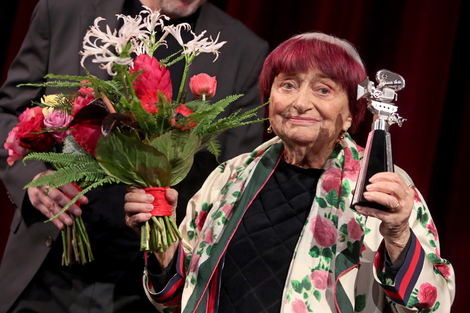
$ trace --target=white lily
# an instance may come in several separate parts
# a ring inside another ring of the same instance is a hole
[[[163,28],[164,32],[171,34],[177,41],[180,45],[180,46],[184,47],[185,46],[185,42],[184,44],[181,34],[181,31],[182,29],[191,30],[191,28],[190,24],[186,23],[182,23],[175,26],[173,25],[166,26]]]
[[[206,32],[206,31],[201,32],[201,34],[196,36],[194,32],[191,32],[195,38],[184,45],[185,48],[182,54],[186,54],[190,55],[190,60],[196,56],[201,53],[212,53],[216,56],[213,62],[216,61],[220,52],[218,51],[227,41],[217,42],[219,38],[220,32],[215,40],[210,35],[210,39],[206,37],[202,38]]]

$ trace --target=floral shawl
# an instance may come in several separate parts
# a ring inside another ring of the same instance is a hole
[[[440,258],[438,250],[437,232],[424,203],[416,190],[415,205],[410,221],[412,236],[410,249],[402,266],[394,280],[388,279],[383,266],[384,248],[381,244],[382,238],[378,230],[380,223],[377,219],[364,217],[350,207],[356,181],[360,168],[360,150],[348,135],[336,147],[324,166],[324,171],[319,180],[309,216],[297,243],[284,288],[281,312],[416,312],[423,309],[427,312],[448,312],[454,296],[453,270],[448,261]],[[280,139],[276,137],[261,146],[249,155],[243,155],[220,165],[208,178],[202,188],[189,203],[186,220],[179,226],[185,240],[180,248],[177,272],[164,290],[155,293],[145,275],[144,281],[150,298],[167,306],[165,311],[202,312],[217,312],[219,286],[225,251],[248,207],[269,178],[280,160],[284,148]],[[412,186],[412,181],[401,169],[395,169]]]

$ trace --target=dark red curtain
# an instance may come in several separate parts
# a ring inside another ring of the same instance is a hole
[[[399,114],[407,119],[402,128],[395,125],[391,127],[395,163],[407,171],[427,200],[439,232],[443,256],[451,261],[456,271],[457,283],[457,293],[452,312],[470,312],[465,302],[470,296],[470,289],[464,285],[465,278],[470,278],[470,271],[466,265],[466,258],[470,256],[464,244],[466,226],[470,218],[470,211],[466,208],[467,194],[466,180],[470,175],[467,158],[470,151],[470,88],[468,51],[466,42],[470,37],[468,17],[470,6],[467,1],[455,0],[450,1],[418,0],[414,1],[332,0],[297,0],[285,1],[263,0],[209,0],[231,15],[240,20],[269,43],[272,48],[293,35],[307,31],[320,31],[347,39],[357,47],[366,64],[369,75],[372,79],[377,71],[384,68],[398,73],[406,79],[406,86],[398,95]],[[8,38],[7,55],[3,55],[3,79],[8,65],[19,46],[35,0],[19,0],[16,12],[10,7],[9,16],[15,16],[3,38]],[[11,211],[6,199],[2,199],[0,244],[5,242]],[[370,115],[354,137],[359,144],[364,145],[371,121]]]

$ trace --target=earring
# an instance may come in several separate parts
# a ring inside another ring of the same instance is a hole
[[[343,140],[345,137],[347,133],[347,130],[342,130],[340,134],[340,140]]]
[[[270,124],[269,127],[267,129],[267,133],[270,134],[273,132],[272,126]]]

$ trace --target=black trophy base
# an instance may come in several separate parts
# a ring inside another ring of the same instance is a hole
[[[359,175],[358,182],[352,205],[353,209],[357,205],[383,210],[389,210],[389,208],[374,202],[370,202],[363,197],[363,193],[366,191],[366,187],[369,183],[370,178],[377,173],[382,172],[393,172],[393,163],[390,132],[382,130],[373,130],[369,135],[368,141],[366,146],[364,158],[364,164]]]

